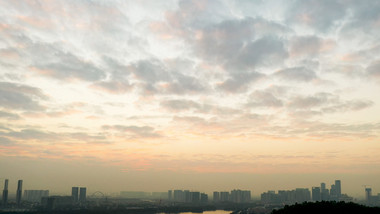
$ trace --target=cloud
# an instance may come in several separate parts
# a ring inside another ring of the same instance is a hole
[[[369,107],[373,105],[373,101],[363,100],[341,100],[339,96],[329,93],[317,93],[310,96],[297,96],[290,99],[289,103],[287,103],[287,107],[293,111],[301,110],[303,112],[308,111],[314,115],[324,113],[331,113],[351,111],[356,111],[364,109]]]
[[[3,111],[0,111],[0,118],[3,118],[11,120],[19,120],[20,118],[21,117],[17,114],[7,112]]]
[[[331,30],[335,27],[339,26],[339,21],[343,19],[346,13],[347,8],[341,1],[337,0],[313,0],[305,1],[301,0],[297,0],[292,2],[291,7],[287,11],[286,19],[289,23],[303,26],[307,26],[318,31],[325,32]]]
[[[0,82],[0,106],[4,108],[11,109],[25,110],[36,111],[44,110],[46,108],[40,105],[39,101],[48,99],[48,97],[38,88],[33,87],[21,84],[6,82]]]
[[[291,67],[293,68],[288,68],[280,70],[274,73],[274,76],[286,81],[305,82],[309,82],[315,79],[317,79],[317,76],[315,72],[314,71],[304,67]]]
[[[293,38],[290,42],[290,52],[291,56],[301,57],[305,57],[307,56],[312,57],[316,55],[321,51],[322,45],[322,41],[319,37],[313,36],[301,36]]]
[[[127,81],[129,80],[123,80],[119,81],[115,80],[110,80],[112,81],[103,81],[97,82],[91,85],[92,88],[98,89],[104,91],[108,93],[115,94],[122,94],[130,91],[133,89],[133,85],[132,85]]]
[[[238,72],[230,74],[233,76],[218,85],[218,88],[231,93],[237,93],[246,91],[248,88],[250,83],[257,81],[265,77],[265,75],[258,72]]]
[[[87,81],[94,81],[99,80],[105,78],[104,72],[91,63],[80,59],[76,56],[71,53],[67,53],[59,51],[57,52],[50,52],[50,58],[45,59],[34,63],[33,67],[38,74],[49,77],[54,78],[61,80],[68,80],[75,79]]]
[[[116,125],[108,126],[110,125],[105,125],[101,127],[103,128],[101,129],[108,130],[113,130],[121,133],[125,133],[128,136],[132,138],[157,138],[162,137],[162,135],[156,132],[154,128],[149,126],[132,126]]]
[[[372,78],[379,80],[380,80],[380,60],[378,60],[373,62],[366,68],[366,72],[369,77]]]
[[[379,21],[380,15],[379,16],[380,4],[376,1],[368,0],[364,0],[359,2],[355,1],[349,1],[346,4],[351,14],[349,19],[344,24],[340,32],[343,37],[347,35],[347,34],[352,37],[356,35],[356,38],[359,34],[362,38],[363,35],[365,39],[378,39],[378,35],[379,31],[378,28],[380,25]],[[375,34],[375,38],[371,37]]]
[[[282,100],[277,97],[272,93],[268,90],[256,90],[256,91],[251,94],[250,94],[248,103],[246,105],[250,107],[266,107],[264,108],[272,107],[276,108],[281,107],[284,105]]]
[[[196,109],[200,109],[201,107],[201,105],[193,101],[189,100],[165,100],[160,103],[161,106],[171,111],[179,111]]]
[[[11,145],[14,143],[13,141],[7,138],[1,137],[0,138],[0,146],[4,146]]]
[[[23,129],[19,131],[10,131],[7,133],[0,133],[1,136],[11,137],[12,138],[22,140],[58,140],[59,138],[59,136],[55,134],[50,132],[46,132],[35,129]]]

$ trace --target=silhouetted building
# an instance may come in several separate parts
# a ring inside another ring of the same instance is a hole
[[[214,193],[213,191],[213,201],[216,202],[220,201],[220,193],[215,191]]]
[[[280,198],[280,196],[279,195],[274,192],[276,191],[268,191],[261,194],[261,202],[264,204],[281,203]]]
[[[168,200],[171,201],[172,199],[173,194],[172,196],[172,190],[168,190]]]
[[[326,185],[325,183],[321,183],[321,200],[323,201],[327,201],[329,200],[329,196],[330,194],[328,189],[326,189]]]
[[[49,195],[49,190],[25,190],[24,193],[24,200],[30,202],[34,202],[41,203],[42,196],[43,197],[48,197]]]
[[[274,191],[269,191],[261,194],[261,202],[265,204],[292,204],[297,202],[299,203],[307,201],[310,201],[311,198],[309,189],[305,188],[298,188],[294,190],[279,190],[277,195]]]
[[[80,187],[79,198],[79,202],[83,203],[86,202],[86,187]]]
[[[309,189],[305,188],[297,188],[296,191],[296,201],[299,202],[310,201],[311,198]]]
[[[168,193],[164,192],[152,192],[151,194],[151,198],[154,199],[168,199]]]
[[[250,202],[251,198],[251,192],[247,190],[232,190],[230,196],[230,201],[237,203],[246,203]]]
[[[78,202],[79,190],[79,188],[77,187],[72,187],[72,194],[71,195],[73,199],[73,202],[76,203]]]
[[[174,201],[179,202],[184,202],[184,194],[182,190],[174,190],[173,193],[173,197]]]
[[[339,200],[341,196],[341,181],[339,180],[335,180],[335,188],[337,200]]]
[[[2,199],[2,204],[5,205],[7,204],[8,200],[8,181],[9,183],[8,179],[5,179],[3,192]]]
[[[220,192],[220,201],[225,202],[225,201],[229,201],[230,195],[229,197],[229,192]]]
[[[319,187],[312,187],[312,200],[315,201],[321,201],[321,188]]]
[[[184,190],[183,193],[183,197],[184,197],[182,201],[183,202],[189,203],[192,202],[192,196],[190,191],[188,190]]]
[[[199,203],[200,201],[200,192],[190,192],[191,200],[192,203]]]
[[[41,202],[42,206],[49,210],[61,209],[65,209],[70,208],[73,206],[73,197],[71,196],[50,196],[48,197],[42,197]]]
[[[204,193],[201,193],[200,198],[201,203],[207,203],[208,201],[208,195]]]
[[[16,194],[16,204],[19,205],[21,204],[22,194],[22,190],[23,180],[18,180],[18,184]]]
[[[370,204],[371,203],[372,193],[372,189],[370,188],[365,188],[365,197],[367,204]]]

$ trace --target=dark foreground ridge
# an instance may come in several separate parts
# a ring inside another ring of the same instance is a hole
[[[311,214],[367,214],[380,214],[380,207],[369,207],[362,205],[357,204],[350,202],[350,203],[330,201],[324,201],[320,202],[306,202],[301,204],[297,204],[289,206],[287,204],[284,208],[277,210],[273,210],[271,214],[306,214],[304,213]]]

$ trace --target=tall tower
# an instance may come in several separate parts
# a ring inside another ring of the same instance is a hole
[[[18,183],[16,195],[16,204],[19,205],[21,204],[22,192],[22,190],[23,180],[18,180]]]
[[[86,200],[86,187],[80,187],[79,198],[79,202],[84,203]]]
[[[339,180],[335,180],[335,188],[337,199],[339,200],[341,196],[341,181]]]
[[[372,196],[372,189],[370,188],[365,188],[365,198],[367,203],[370,204]]]
[[[8,179],[5,179],[4,187],[3,191],[3,195],[2,200],[3,205],[6,205],[8,200]]]
[[[78,196],[79,192],[78,187],[72,187],[72,196],[74,203],[77,203],[78,201]]]

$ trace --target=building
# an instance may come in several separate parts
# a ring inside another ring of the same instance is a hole
[[[171,201],[172,199],[173,194],[172,196],[172,190],[168,190],[168,200]]]
[[[321,188],[319,187],[312,187],[312,200],[315,201],[321,201]]]
[[[192,202],[192,195],[190,191],[188,190],[184,190],[183,193],[183,198],[181,202],[185,202],[188,203]]]
[[[19,205],[21,204],[22,196],[22,190],[23,180],[18,180],[18,184],[16,194],[16,204]]]
[[[173,193],[173,197],[174,201],[179,202],[184,202],[184,194],[182,190],[174,190]]]
[[[220,201],[220,193],[215,191],[214,193],[213,191],[213,201],[216,202]]]
[[[220,192],[220,201],[224,202],[229,201],[230,196],[229,193],[230,192]]]
[[[199,203],[200,201],[200,194],[201,196],[200,192],[190,192],[191,201],[189,202],[194,203]]]
[[[201,193],[200,198],[201,203],[207,203],[208,201],[208,195],[204,193]]]
[[[82,203],[86,202],[86,187],[80,187],[79,198],[79,202]]]
[[[77,187],[72,187],[72,194],[71,195],[73,199],[73,202],[76,203],[78,202],[79,190],[79,188]]]
[[[5,205],[7,204],[8,200],[8,179],[5,179],[3,192],[2,199],[2,204]]]
[[[51,196],[47,197],[42,197],[41,202],[42,206],[49,210],[64,209],[71,208],[73,205],[73,197],[71,196]]]
[[[339,180],[335,180],[335,188],[337,200],[340,200],[341,194],[341,181]]]
[[[326,189],[326,185],[325,183],[321,183],[321,200],[324,201],[328,201],[329,199],[329,197],[330,193],[328,189]]]
[[[296,202],[301,202],[310,201],[311,199],[310,192],[308,188],[297,188],[295,191]]]
[[[49,195],[49,190],[25,190],[24,192],[24,196],[23,198],[25,201],[37,203],[41,203],[41,199],[44,197],[48,197]]]
[[[372,193],[372,189],[370,188],[365,188],[365,199],[368,205],[369,204],[371,203]]]
[[[246,203],[250,202],[251,198],[251,192],[247,190],[232,190],[230,196],[230,201],[234,202],[235,203]]]

